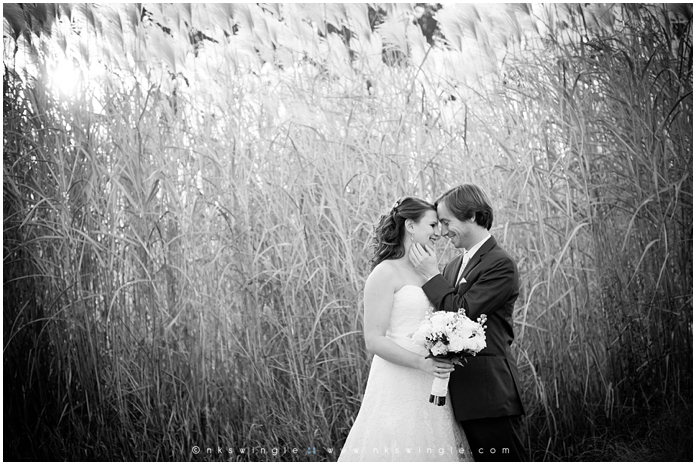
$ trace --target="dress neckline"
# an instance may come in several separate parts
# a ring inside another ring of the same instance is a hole
[[[403,286],[393,294],[397,294],[403,290],[408,287],[415,287],[419,289],[422,289],[422,287],[417,285],[410,284],[406,284]]]

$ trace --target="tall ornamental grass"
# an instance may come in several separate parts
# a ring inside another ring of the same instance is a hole
[[[522,286],[514,317],[528,445],[533,460],[689,460],[692,456],[692,261],[693,115],[690,11],[653,5],[587,6],[447,6],[435,13],[442,41],[431,47],[407,5],[359,6],[152,6],[124,6],[90,8],[78,6],[84,36],[105,39],[80,46],[68,32],[29,32],[47,48],[23,69],[16,54],[5,51],[3,142],[4,457],[16,460],[132,460],[335,461],[359,408],[371,360],[362,340],[362,288],[369,271],[371,233],[379,216],[404,194],[431,199],[460,182],[475,182],[491,194],[496,214],[492,234],[517,259]],[[51,81],[51,56],[64,41],[83,61],[102,57],[108,73],[95,74],[66,96]],[[18,31],[17,9],[5,7],[6,31]],[[442,240],[438,246],[442,265],[457,252]],[[27,48],[26,35],[9,36]],[[24,7],[24,18],[44,10]],[[235,34],[220,33],[235,23]]]

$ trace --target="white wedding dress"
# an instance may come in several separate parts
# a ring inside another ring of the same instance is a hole
[[[358,415],[337,461],[474,461],[463,431],[455,419],[448,394],[445,406],[437,406],[429,402],[429,398],[433,377],[419,370],[398,365],[374,355],[362,403]],[[426,356],[427,351],[410,338],[433,308],[421,287],[407,284],[395,293],[390,323],[386,336],[405,349]]]

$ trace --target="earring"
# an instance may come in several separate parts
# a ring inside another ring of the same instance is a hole
[[[410,233],[412,244],[414,243],[414,235],[412,232]]]

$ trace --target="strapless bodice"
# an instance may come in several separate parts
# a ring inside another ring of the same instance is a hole
[[[411,336],[419,327],[428,315],[432,313],[433,309],[432,305],[421,287],[414,285],[405,285],[394,294],[393,304],[390,321],[390,325],[385,335],[401,346],[413,352],[426,354],[427,353],[423,347],[411,340]]]

